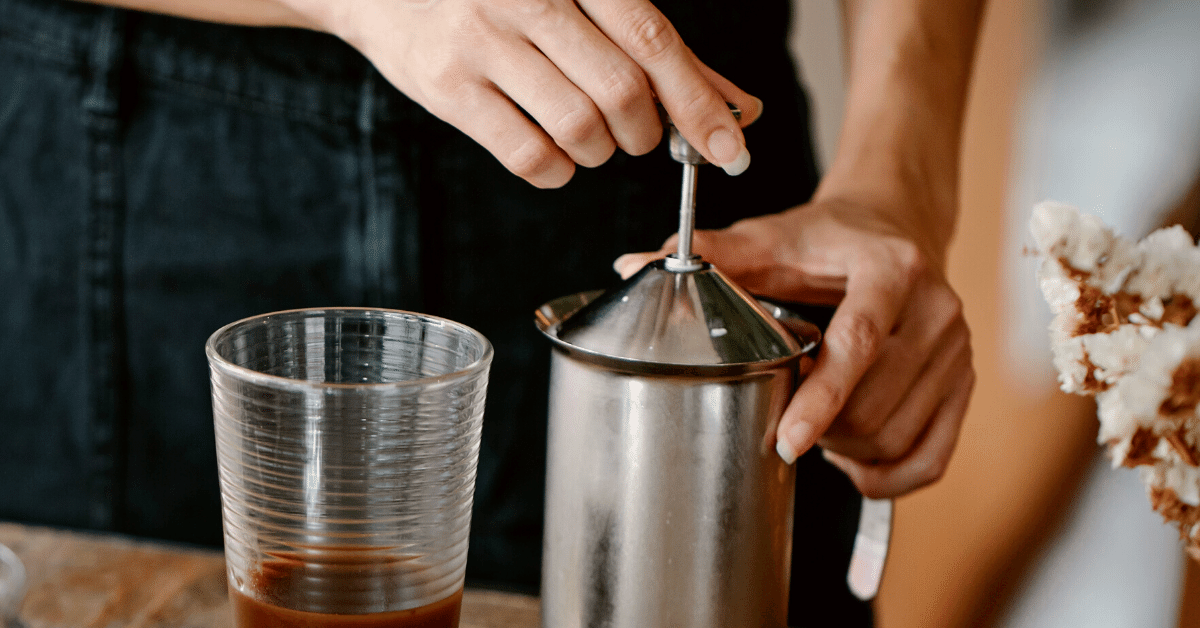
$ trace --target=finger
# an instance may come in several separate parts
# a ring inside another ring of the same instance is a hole
[[[720,93],[707,79],[669,21],[652,5],[644,0],[580,0],[578,4],[592,21],[644,71],[654,92],[683,136],[709,161],[723,168],[731,175],[741,174],[749,167],[750,159],[740,127],[726,105],[727,96]],[[741,102],[750,97],[742,92],[733,96],[734,102]]]
[[[878,360],[869,368],[847,402],[843,411],[825,436],[871,437],[880,432],[885,422],[891,425],[894,415],[901,406],[909,406],[931,394],[936,398],[925,402],[929,406],[920,418],[928,417],[945,394],[945,387],[953,377],[952,368],[968,366],[970,357],[969,334],[957,299],[948,287],[937,286],[914,292],[903,315],[897,332],[888,338]],[[952,302],[956,307],[938,313],[940,302]],[[840,453],[855,454],[839,449]]]
[[[613,264],[614,270],[620,275],[622,279],[629,279],[647,264],[657,259],[662,259],[663,255],[656,253],[633,253],[622,255],[615,260]]]
[[[492,87],[480,85],[463,89],[461,98],[455,107],[439,115],[448,123],[458,128],[489,151],[511,172],[540,188],[558,188],[568,182],[574,172],[575,162],[539,127],[522,114],[508,97]]]
[[[845,264],[836,258],[837,253],[826,249],[809,250],[802,243],[787,240],[788,227],[778,223],[786,218],[779,214],[738,222],[723,231],[697,231],[694,235],[692,249],[751,293],[788,301],[819,305],[837,305],[842,301],[846,290]],[[668,246],[673,246],[673,240],[668,240]]]
[[[650,85],[643,71],[587,18],[576,11],[555,20],[542,20],[529,34],[532,43],[575,85],[586,94],[600,111],[615,142],[625,152],[632,155],[645,154],[659,144],[662,134],[662,126]]]
[[[870,432],[846,435],[834,434],[833,428],[820,441],[821,447],[865,463],[896,462],[908,456],[927,427],[926,423],[951,394],[963,385],[967,372],[971,371],[971,356],[965,332],[938,353],[895,409],[884,416]],[[868,388],[869,384],[865,377],[858,389]]]
[[[535,47],[524,41],[512,44],[502,53],[494,54],[489,74],[499,89],[531,115],[560,148],[575,162],[586,167],[596,167],[607,161],[616,149],[616,144],[601,113],[589,97],[565,76],[560,69]]]
[[[958,437],[960,425],[965,414],[975,379],[974,372],[970,371],[962,386],[958,387],[940,408],[930,423],[929,429],[909,456],[897,463],[880,465],[868,465],[828,450],[824,452],[826,459],[843,471],[864,496],[877,499],[897,497],[932,483],[940,478],[945,472]]]
[[[752,293],[772,298],[818,305],[838,305],[845,295],[845,280],[838,272],[831,275],[826,261],[818,256],[816,263],[820,265],[812,268],[807,261],[796,256],[786,263],[778,259],[777,252],[789,248],[778,235],[779,231],[771,228],[772,217],[757,218],[754,226],[747,224],[744,229],[738,229],[742,222],[724,230],[697,230],[694,235],[692,251],[722,271],[736,283]],[[677,251],[678,234],[672,234],[657,252],[628,254],[620,257],[614,262],[614,269],[625,278],[632,276],[645,264]]]
[[[830,321],[814,371],[802,382],[785,411],[777,432],[777,449],[780,456],[789,464],[810,448],[829,427],[870,365],[874,363],[884,340],[891,333],[909,292],[909,285],[896,279],[892,274],[872,266],[849,279],[846,296]]]
[[[728,273],[729,269],[722,260],[728,260],[730,264],[739,270],[745,265],[752,264],[761,266],[763,260],[769,258],[768,252],[764,251],[762,256],[754,254],[762,248],[759,242],[743,235],[724,231],[694,231],[693,251]],[[678,234],[671,234],[658,251],[626,254],[617,258],[613,265],[615,271],[626,279],[633,275],[646,264],[676,252],[678,245]],[[730,274],[735,280],[744,272]],[[714,258],[709,258],[709,252],[716,254]]]

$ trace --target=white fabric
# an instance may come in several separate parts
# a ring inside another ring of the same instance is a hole
[[[997,626],[1013,628],[1176,628],[1184,555],[1175,529],[1167,526],[1148,505],[1143,484],[1135,471],[1110,469],[1104,456],[1098,454],[1084,487],[1065,526],[1031,574],[1006,617]]]
[[[1007,281],[1010,328],[1007,340],[1012,368],[1032,388],[1055,381],[1047,330],[1051,319],[1036,282],[1037,257],[1020,253],[1033,243],[1027,230],[1033,204],[1046,198],[1066,202],[1097,214],[1120,233],[1137,240],[1159,225],[1164,212],[1187,190],[1200,171],[1200,3],[1189,0],[1126,0],[1083,30],[1053,29],[1042,68],[1027,94],[1018,127],[1009,214]],[[1151,510],[1142,483],[1131,469],[1109,469],[1106,460],[1097,458],[1065,526],[1050,545],[1000,626],[1007,628],[1175,628],[1186,558],[1176,532]]]

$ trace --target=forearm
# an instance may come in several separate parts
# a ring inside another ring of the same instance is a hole
[[[285,3],[275,0],[82,0],[87,2],[199,20],[213,22],[254,26],[271,26],[313,28],[313,24],[305,17],[288,7]]]
[[[929,243],[940,256],[949,241],[957,213],[958,164],[963,119],[973,57],[985,0],[843,0],[847,41],[847,104],[837,154],[817,193],[817,198],[843,197],[890,206],[929,237]]]

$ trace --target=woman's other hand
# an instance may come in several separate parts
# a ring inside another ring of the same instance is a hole
[[[949,461],[975,380],[968,332],[960,301],[944,277],[941,251],[918,236],[921,231],[897,218],[901,213],[863,202],[833,196],[778,214],[745,220],[719,231],[697,231],[693,249],[750,292],[777,301],[837,305],[814,368],[794,394],[776,431],[778,453],[790,463],[816,443],[823,447],[827,458],[848,474],[864,495],[877,498],[898,496],[940,479]],[[622,256],[615,266],[627,277],[647,262],[675,250],[674,236],[657,252]]]

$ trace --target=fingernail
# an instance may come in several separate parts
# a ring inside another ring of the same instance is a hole
[[[750,155],[747,149],[741,143],[733,132],[727,129],[718,129],[710,135],[708,147],[716,161],[730,176],[737,176],[744,172],[750,164]]]
[[[776,450],[781,459],[788,465],[793,464],[797,458],[797,454],[788,443],[781,439],[777,439]]]
[[[732,176],[736,176],[741,174],[747,170],[750,164],[750,156],[747,150],[743,147],[740,153],[734,162],[729,163],[722,166],[726,173]]]
[[[801,422],[788,428],[777,438],[776,451],[787,464],[792,464],[798,457],[802,453],[812,446],[814,429],[809,424]]]
[[[799,422],[784,430],[791,447],[795,451],[797,456],[808,450],[812,445],[815,440],[814,429],[809,423]]]

